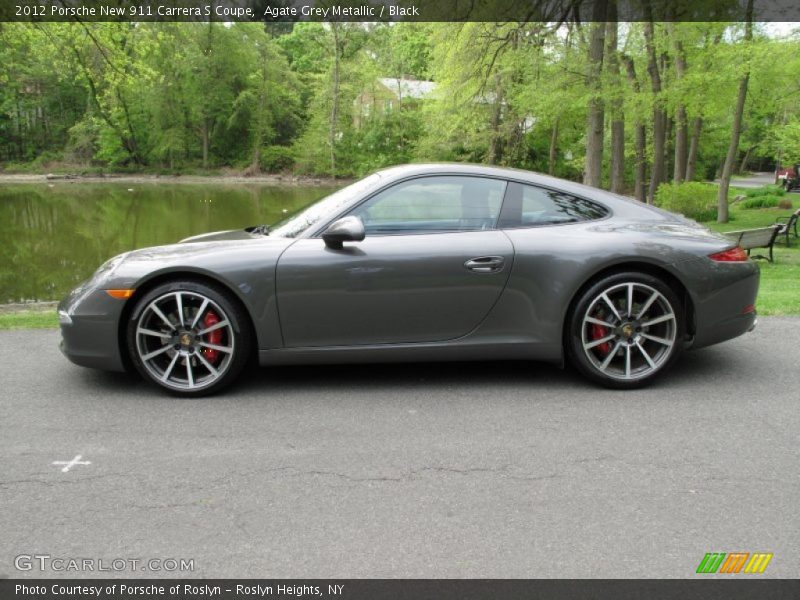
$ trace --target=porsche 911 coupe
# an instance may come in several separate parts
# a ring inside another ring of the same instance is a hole
[[[601,190],[521,170],[459,164],[403,165],[379,171],[338,191],[277,224],[201,235],[170,245],[134,250],[111,259],[59,304],[63,352],[74,364],[108,370],[136,369],[145,379],[176,395],[195,396],[217,392],[234,382],[251,359],[272,367],[291,364],[515,359],[569,363],[589,380],[612,388],[634,388],[651,382],[674,362],[680,353],[735,338],[755,327],[759,270],[742,249],[686,218]]]

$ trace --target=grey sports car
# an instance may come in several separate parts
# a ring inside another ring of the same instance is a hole
[[[648,383],[667,369],[684,349],[703,347],[739,336],[755,327],[759,269],[741,249],[690,220],[611,193],[526,171],[462,164],[404,165],[382,170],[340,190],[272,227],[260,226],[196,236],[175,244],[132,251],[111,259],[59,305],[63,352],[75,364],[109,370],[136,369],[144,378],[176,395],[195,396],[219,391],[234,381],[252,357],[264,365],[363,362],[518,359],[568,363],[596,383],[616,388],[633,388]]]

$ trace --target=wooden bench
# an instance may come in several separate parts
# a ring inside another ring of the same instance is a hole
[[[776,219],[775,224],[780,226],[779,236],[781,235],[785,236],[785,242],[787,246],[790,246],[790,234],[797,238],[798,236],[797,226],[798,218],[800,218],[800,208],[796,212],[789,216],[779,217]]]
[[[751,249],[760,248],[767,248],[770,256],[756,255],[751,258],[761,258],[773,263],[773,247],[778,235],[781,233],[782,225],[772,225],[767,227],[746,230],[726,232],[725,235],[735,241],[736,244],[746,251],[749,257]]]

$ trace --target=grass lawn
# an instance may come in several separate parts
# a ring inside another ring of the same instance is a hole
[[[759,315],[800,315],[800,240],[792,238],[792,247],[786,248],[781,238],[776,242],[774,251],[775,263],[770,263],[763,260],[758,261],[761,268],[761,280],[757,308]],[[785,197],[793,201],[793,210],[775,208],[759,209],[744,209],[738,204],[730,206],[731,222],[724,224],[710,222],[702,223],[713,230],[722,232],[763,227],[773,224],[777,217],[789,215],[800,206],[800,194],[789,194]],[[753,250],[752,254],[760,254],[759,250]]]
[[[23,311],[10,313],[0,313],[0,330],[19,329],[54,329],[59,327],[58,316],[54,310],[42,311],[35,311],[27,310]]]

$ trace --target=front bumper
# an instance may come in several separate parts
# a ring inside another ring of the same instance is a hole
[[[63,354],[73,363],[81,366],[111,371],[124,371],[125,367],[120,349],[119,322],[126,301],[113,298],[102,290],[92,290],[83,286],[78,288],[60,303],[58,309],[62,337],[60,348]]]

